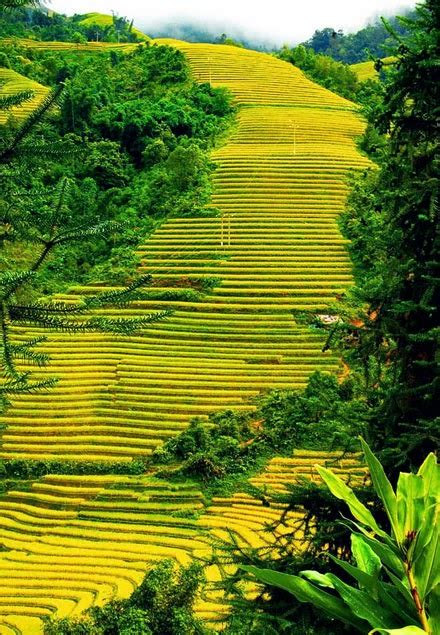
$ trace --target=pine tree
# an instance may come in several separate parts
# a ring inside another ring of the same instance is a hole
[[[142,288],[150,283],[152,279],[149,275],[142,276],[123,290],[86,298],[77,304],[46,300],[27,300],[29,286],[38,290],[38,276],[53,251],[66,244],[99,238],[119,229],[120,225],[109,221],[88,225],[76,224],[69,210],[69,197],[72,183],[69,178],[62,177],[54,190],[51,203],[48,207],[42,203],[36,215],[26,215],[20,205],[20,191],[14,192],[19,201],[5,206],[0,222],[1,227],[0,244],[24,239],[35,246],[35,258],[26,270],[13,269],[0,274],[0,410],[9,404],[9,396],[50,388],[56,383],[56,378],[34,380],[30,368],[45,366],[49,360],[47,355],[35,349],[48,338],[44,336],[31,337],[24,341],[16,342],[13,336],[14,326],[26,326],[73,333],[94,330],[122,333],[130,333],[167,315],[166,311],[147,315],[138,319],[111,319],[87,316],[92,309],[108,306],[121,306],[143,297]],[[47,113],[62,99],[63,85],[59,85],[51,91],[19,126],[11,129],[4,127],[0,146],[0,166],[4,176],[12,177],[13,188],[14,166],[23,162],[43,160],[48,156],[59,156],[72,149],[63,140],[54,143],[36,142],[32,135]],[[0,110],[8,112],[12,107],[21,105],[33,97],[33,91],[22,91],[12,96],[0,97]],[[33,195],[38,199],[38,193]]]
[[[440,288],[439,234],[440,142],[440,5],[434,0],[427,0],[426,4],[418,7],[414,19],[403,19],[410,36],[398,40],[397,61],[386,88],[383,105],[377,121],[373,122],[380,133],[389,136],[379,159],[379,171],[368,175],[358,185],[343,223],[347,236],[353,240],[352,253],[360,249],[357,285],[353,294],[360,304],[368,307],[358,324],[352,345],[364,363],[374,359],[378,382],[369,387],[371,401],[374,405],[369,432],[370,441],[390,469],[407,468],[419,463],[425,453],[438,447],[440,381],[438,360]]]

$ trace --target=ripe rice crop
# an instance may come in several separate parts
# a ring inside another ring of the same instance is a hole
[[[0,419],[4,427],[0,458],[125,462],[132,458],[144,458],[167,439],[183,431],[193,416],[207,418],[210,413],[226,408],[246,412],[256,409],[252,397],[269,388],[303,388],[313,370],[338,371],[339,360],[329,352],[323,353],[321,338],[293,319],[293,308],[321,312],[351,283],[350,262],[336,220],[344,206],[347,172],[369,165],[357,152],[354,139],[364,130],[355,105],[306,79],[300,70],[269,55],[229,46],[163,41],[179,47],[188,57],[195,79],[230,88],[240,109],[231,140],[212,154],[216,165],[212,205],[221,211],[217,217],[168,219],[137,250],[142,259],[139,271],[152,273],[155,282],[148,298],[124,308],[101,311],[102,315],[126,317],[171,307],[175,313],[135,335],[126,337],[95,333],[77,335],[54,333],[42,348],[52,355],[49,367],[38,371],[41,378],[57,374],[60,383],[50,392],[16,397],[10,411]],[[262,545],[271,540],[263,528],[283,512],[280,506],[264,507],[259,500],[240,492],[229,498],[215,499],[207,509],[202,496],[194,487],[178,488],[145,477],[47,476],[35,482],[28,491],[11,491],[0,499],[0,541],[8,550],[0,553],[0,571],[12,592],[0,606],[0,632],[38,633],[42,614],[70,615],[109,596],[126,598],[141,580],[147,568],[165,556],[184,564],[210,550],[209,535],[226,537],[225,526],[232,528],[244,544]],[[313,478],[313,462],[338,459],[317,453],[296,453],[292,459],[273,459],[264,472],[251,480],[255,486],[281,491],[299,475]],[[220,281],[213,289],[188,301],[174,284],[176,280],[214,277]],[[211,620],[222,618],[221,596],[209,585],[198,605],[199,613]],[[67,48],[88,51],[114,48],[118,45],[33,42],[25,44],[55,51]],[[366,475],[354,457],[338,460],[336,470],[362,483]],[[75,304],[81,295],[109,288],[98,284],[73,289],[56,297]],[[15,329],[17,342],[30,336],[30,328]],[[50,595],[56,576],[60,576],[59,593]],[[299,518],[292,514],[287,527],[293,528]],[[219,572],[213,569],[209,571],[213,582]]]

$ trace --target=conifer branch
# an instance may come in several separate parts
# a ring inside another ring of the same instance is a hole
[[[13,158],[16,150],[19,145],[31,132],[37,124],[39,124],[50,108],[58,103],[64,90],[64,85],[60,84],[58,86],[49,92],[35,109],[31,113],[22,125],[12,140],[0,153],[0,162],[4,162]]]

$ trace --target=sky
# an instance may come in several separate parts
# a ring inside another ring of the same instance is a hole
[[[56,11],[70,15],[76,13],[100,12],[109,14],[113,11],[117,14],[134,20],[136,26],[147,33],[164,24],[183,22],[190,22],[210,29],[215,34],[225,33],[236,37],[241,35],[279,44],[287,43],[294,44],[309,38],[316,29],[331,27],[349,32],[357,31],[378,16],[398,14],[402,10],[415,7],[415,0],[267,0],[263,2],[256,0],[52,0],[48,6]]]

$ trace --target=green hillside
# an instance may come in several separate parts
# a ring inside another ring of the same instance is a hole
[[[323,338],[295,321],[291,310],[308,309],[320,314],[351,282],[350,263],[335,221],[345,202],[347,172],[369,164],[357,151],[354,140],[364,129],[353,104],[312,83],[296,68],[271,56],[229,46],[201,45],[166,41],[186,53],[196,80],[230,88],[240,109],[236,126],[228,141],[211,155],[217,165],[212,203],[221,214],[210,218],[175,218],[165,221],[140,248],[141,271],[154,273],[153,299],[132,304],[117,315],[134,316],[171,307],[174,314],[138,336],[52,334],[44,348],[53,358],[48,372],[58,374],[61,382],[48,393],[15,397],[10,411],[3,416],[1,458],[70,461],[122,461],[147,456],[164,441],[180,433],[195,415],[203,418],[225,408],[251,413],[255,408],[252,398],[268,388],[301,388],[315,369],[338,372],[339,361],[332,353],[322,353]],[[8,586],[9,600],[3,608],[3,625],[12,625],[20,632],[38,632],[39,617],[49,614],[76,615],[90,605],[125,595],[139,582],[143,569],[167,554],[183,563],[195,555],[209,552],[209,535],[220,535],[225,519],[248,544],[264,544],[264,523],[281,515],[283,507],[262,514],[259,502],[242,494],[206,505],[201,494],[188,485],[181,494],[144,479],[55,476],[33,482],[30,493],[9,492],[1,503],[9,512],[0,536],[10,550],[0,555],[0,567],[15,569]],[[201,301],[160,300],[156,294],[169,292],[181,281],[215,277],[220,284]],[[208,587],[198,609],[201,616],[216,622],[224,612],[220,596]],[[300,464],[308,472],[317,455],[313,453],[280,468],[288,480]],[[92,286],[74,289],[57,299],[69,301],[98,290]],[[173,513],[196,509],[200,522],[171,520]],[[62,566],[69,571],[68,581],[60,583],[55,594],[51,582]],[[31,570],[40,583],[23,585]],[[31,335],[27,328],[15,330],[18,340]],[[214,583],[219,573],[212,569],[208,578]],[[110,566],[113,575],[103,580]]]
[[[99,13],[88,13],[83,15],[79,21],[82,26],[98,25],[99,26],[110,27],[114,25],[114,21],[113,16]],[[141,41],[149,41],[151,38],[147,35],[138,29],[133,26],[132,31],[137,37]]]

